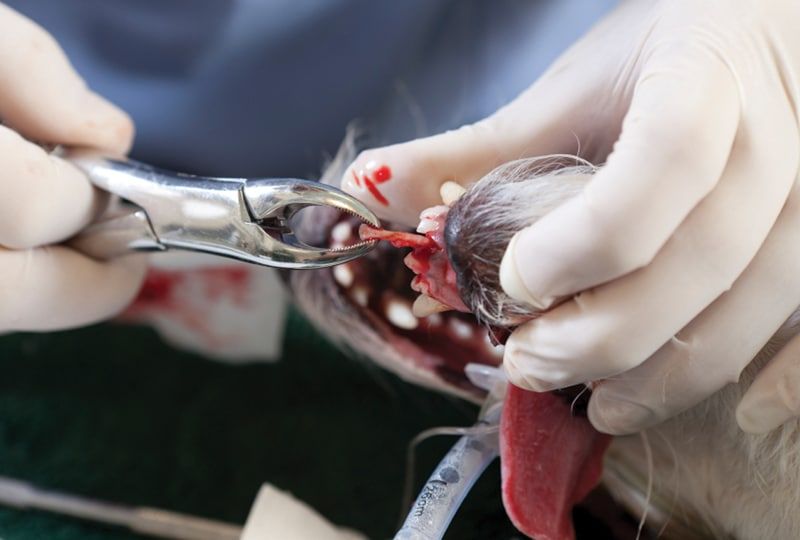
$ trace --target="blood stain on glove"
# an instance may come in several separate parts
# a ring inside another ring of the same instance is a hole
[[[358,174],[355,170],[351,171],[355,185],[360,187],[362,183],[378,202],[385,206],[389,206],[389,202],[376,185],[386,182],[392,178],[392,172],[389,166],[385,165],[378,166],[375,162],[368,162],[366,165],[366,173],[363,168]]]

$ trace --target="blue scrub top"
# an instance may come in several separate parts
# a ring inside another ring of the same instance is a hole
[[[91,87],[129,112],[138,126],[133,156],[161,166],[203,174],[237,176],[316,176],[326,154],[333,155],[349,123],[358,119],[375,144],[385,144],[449,129],[487,116],[531,84],[550,62],[614,4],[613,0],[273,0],[6,0],[7,4],[38,22],[54,35]]]

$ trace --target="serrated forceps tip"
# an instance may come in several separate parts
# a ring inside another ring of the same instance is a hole
[[[169,172],[131,160],[110,158],[89,152],[72,152],[66,157],[84,172],[95,186],[118,197],[126,202],[112,209],[99,221],[88,227],[68,243],[93,258],[106,259],[134,251],[158,251],[176,249],[214,254],[260,265],[291,269],[314,269],[340,264],[363,256],[375,247],[375,242],[366,242],[345,248],[312,247],[296,239],[291,226],[292,217],[300,210],[310,206],[326,206],[355,215],[370,225],[379,226],[378,218],[358,200],[334,187],[307,180],[293,179],[242,179],[201,177]]]

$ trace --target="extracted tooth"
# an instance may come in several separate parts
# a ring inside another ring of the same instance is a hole
[[[436,313],[439,313],[451,310],[450,307],[425,294],[421,294],[414,302],[412,306],[412,313],[419,318],[423,318]]]
[[[464,187],[457,183],[452,181],[446,181],[440,188],[440,194],[444,204],[450,206],[458,200],[466,191]]]

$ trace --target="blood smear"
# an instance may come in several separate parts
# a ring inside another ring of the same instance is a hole
[[[200,336],[212,346],[220,345],[208,323],[204,305],[224,301],[246,309],[251,300],[249,296],[251,276],[247,267],[231,267],[208,268],[174,271],[150,269],[136,299],[118,318],[123,321],[133,322],[160,319],[169,319]]]
[[[386,165],[381,165],[374,170],[371,175],[362,171],[362,177],[352,169],[351,174],[356,185],[360,187],[362,180],[367,189],[379,203],[385,206],[389,206],[389,202],[376,185],[386,182],[392,178],[392,170]],[[372,166],[368,163],[368,167]]]

